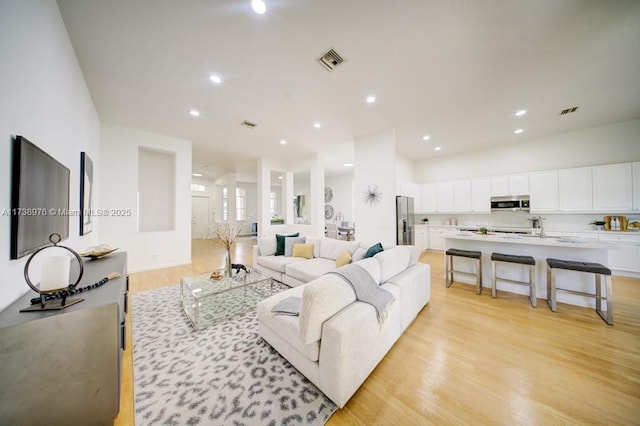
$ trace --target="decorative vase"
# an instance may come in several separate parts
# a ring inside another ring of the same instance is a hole
[[[225,276],[230,277],[232,277],[232,269],[231,264],[232,266],[231,254],[230,249],[227,249],[225,260]]]

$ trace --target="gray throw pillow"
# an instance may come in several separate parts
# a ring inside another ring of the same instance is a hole
[[[297,243],[305,243],[306,239],[305,237],[286,237],[285,239],[284,252],[284,256],[287,257],[291,257],[292,255],[293,249],[293,245]]]
[[[366,249],[360,247],[356,249],[352,256],[352,263],[354,263],[364,258],[364,257],[366,253]]]

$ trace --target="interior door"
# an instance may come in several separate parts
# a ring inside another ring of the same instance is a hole
[[[208,232],[209,202],[209,197],[192,196],[192,239],[205,238]]]

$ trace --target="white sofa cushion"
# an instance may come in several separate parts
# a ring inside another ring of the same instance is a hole
[[[323,238],[319,237],[306,237],[306,243],[310,243],[314,245],[313,252],[313,256],[316,258],[320,257],[320,249],[322,242]]]
[[[276,239],[274,235],[268,236],[258,238],[258,246],[260,250],[260,256],[271,256],[275,254],[276,250]]]
[[[303,286],[304,290],[303,292],[300,316],[300,336],[304,344],[309,344],[320,340],[322,333],[322,327],[325,321],[347,306],[355,301],[355,294],[351,286],[343,280],[340,276],[333,274],[327,274]]]
[[[296,287],[277,294],[257,304],[257,313],[262,323],[278,334],[282,338],[311,361],[317,361],[319,357],[320,342],[318,341],[308,344],[304,344],[300,338],[299,327],[299,318],[295,316],[273,314],[271,310],[276,304],[288,297],[302,297],[303,287]]]
[[[304,282],[309,282],[320,277],[325,274],[336,269],[336,262],[332,260],[321,258],[316,258],[310,259],[304,261],[286,265],[285,270],[286,274]]]
[[[382,284],[395,275],[406,269],[409,263],[410,257],[409,249],[405,246],[396,246],[396,247],[382,251],[373,257],[380,263],[380,278],[379,283]]]
[[[285,269],[288,264],[299,262],[304,262],[306,259],[298,257],[292,257],[278,256],[272,255],[270,256],[260,256],[257,261],[258,265],[271,269],[278,272],[285,273]]]
[[[326,238],[322,240],[320,251],[320,257],[327,259],[335,260],[346,248],[351,256],[359,246],[361,243],[354,241],[345,241]]]
[[[418,262],[421,252],[420,248],[416,246],[410,245],[412,246],[406,246],[409,250],[410,257],[408,267],[412,266],[418,263]]]

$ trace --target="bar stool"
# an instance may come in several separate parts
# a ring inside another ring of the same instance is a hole
[[[451,248],[446,251],[446,287],[448,288],[452,285],[454,278],[454,272],[456,273],[468,275],[476,277],[476,294],[480,295],[482,291],[482,264],[481,259],[482,253],[479,251],[471,251]],[[454,270],[453,259],[454,256],[468,258],[476,259],[476,269],[475,273]]]
[[[530,287],[530,302],[532,307],[537,307],[536,290],[536,284],[535,259],[531,256],[512,255],[500,253],[492,253],[491,257],[492,265],[492,297],[496,299],[497,295],[496,281],[498,280],[528,286]],[[496,262],[502,262],[511,263],[529,266],[529,282],[513,280],[497,276],[496,271]]]
[[[547,300],[550,307],[553,312],[557,312],[556,292],[560,291],[583,296],[592,297],[596,299],[596,311],[601,318],[609,325],[613,325],[614,321],[614,313],[613,298],[611,278],[611,270],[599,263],[575,261],[564,260],[549,258],[547,260]],[[555,269],[575,271],[595,274],[595,294],[561,288],[556,286]],[[605,296],[601,296],[601,277],[605,275]],[[602,312],[601,299],[605,299],[607,303],[607,311],[606,315]]]

